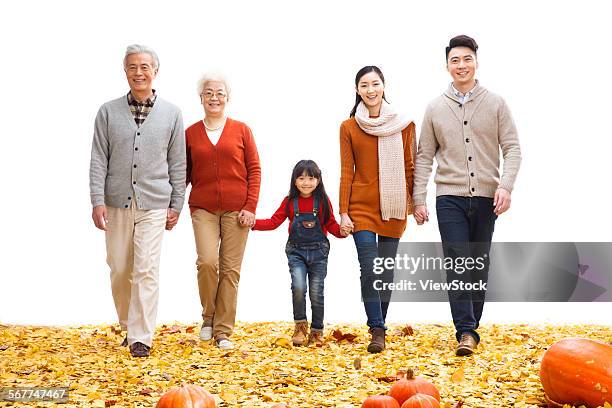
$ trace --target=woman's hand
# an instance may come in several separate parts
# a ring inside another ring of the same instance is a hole
[[[429,221],[429,213],[427,208],[426,205],[418,205],[414,207],[413,215],[414,217],[417,222],[417,225],[423,225],[424,223]]]
[[[348,236],[354,229],[354,225],[352,221],[347,213],[342,213],[341,215],[340,213],[341,219],[340,228],[342,236]]]
[[[238,218],[241,226],[243,226],[251,228],[255,225],[255,221],[256,219],[255,214],[243,209],[243,210],[240,211],[239,216]]]

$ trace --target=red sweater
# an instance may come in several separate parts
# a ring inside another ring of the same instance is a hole
[[[228,118],[217,145],[213,145],[207,135],[203,121],[199,121],[189,127],[186,131],[187,167],[187,185],[191,183],[192,187],[188,202],[192,212],[198,209],[204,209],[211,212],[218,211],[239,211],[243,209],[255,213],[259,195],[261,170],[257,148],[250,128],[244,123]]]
[[[253,230],[274,230],[283,223],[288,216],[286,211],[288,199],[288,197],[285,197],[280,206],[270,219],[258,219],[254,225]],[[319,203],[319,208],[318,217],[324,234],[327,235],[328,232],[339,238],[346,238],[340,234],[340,227],[334,216],[331,203],[328,198],[328,202],[330,211],[328,222],[324,224],[323,203]],[[314,199],[312,195],[308,198],[298,197],[298,207],[301,213],[312,213],[313,211]],[[290,231],[291,226],[294,216],[293,201],[289,206],[289,226],[288,230]]]

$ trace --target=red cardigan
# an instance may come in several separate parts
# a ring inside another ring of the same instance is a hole
[[[292,221],[294,216],[293,202],[289,207],[289,216],[286,212],[288,197],[285,197],[280,206],[270,219],[258,219],[254,225],[253,230],[274,230],[284,222],[287,217],[290,219],[288,231],[290,230]],[[328,197],[328,201],[330,212],[328,221],[324,225],[323,220],[324,216],[323,211],[323,204],[319,202],[319,208],[318,217],[324,234],[327,235],[328,232],[339,238],[346,238],[340,234],[340,227],[335,218],[333,213],[333,209]],[[312,195],[308,198],[298,197],[298,207],[301,213],[313,212],[314,199]]]
[[[241,122],[228,118],[217,145],[213,145],[207,135],[203,121],[199,121],[189,127],[186,131],[187,167],[187,185],[191,183],[192,187],[188,202],[192,212],[198,209],[204,209],[211,212],[218,211],[239,211],[243,209],[255,213],[259,196],[261,169],[257,150],[253,135],[249,127]]]

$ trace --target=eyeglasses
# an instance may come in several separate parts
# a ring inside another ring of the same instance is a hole
[[[220,100],[225,99],[227,96],[227,94],[221,91],[214,92],[212,91],[206,90],[208,91],[205,91],[200,95],[206,99],[212,99],[214,95],[215,96]]]

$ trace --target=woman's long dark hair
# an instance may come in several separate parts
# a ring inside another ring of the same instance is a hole
[[[375,72],[380,78],[384,86],[385,82],[384,76],[381,70],[376,66],[365,66],[358,71],[355,78],[355,86],[357,89],[360,79],[365,75],[371,72]],[[353,108],[350,113],[351,118],[355,116],[356,110],[359,104],[362,100],[361,96],[356,91],[356,100]],[[384,93],[383,94],[383,100],[387,101],[386,100]]]
[[[315,178],[319,180],[317,187],[312,193],[314,197],[318,198],[319,203],[323,206],[323,223],[326,224],[330,217],[330,211],[327,194],[326,194],[323,182],[321,170],[315,162],[311,160],[300,160],[295,166],[292,172],[286,212],[288,216],[290,213],[290,208],[293,204],[293,199],[300,196],[300,192],[295,184],[296,179],[305,173],[307,175]]]

